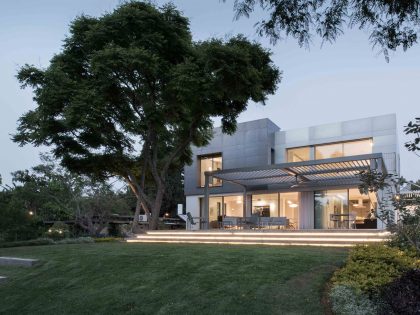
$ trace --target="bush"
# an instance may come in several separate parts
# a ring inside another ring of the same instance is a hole
[[[68,238],[70,234],[69,230],[69,226],[63,222],[59,221],[56,221],[48,230],[46,233],[46,236],[55,240],[58,240]]]
[[[396,248],[389,247],[384,245],[372,245],[368,246],[357,246],[350,251],[346,265],[341,269],[335,272],[332,279],[333,285],[345,285],[367,294],[371,297],[377,296],[382,287],[388,284],[404,272],[419,266],[419,261]]]
[[[420,314],[420,269],[413,269],[406,272],[383,289],[382,295],[382,299],[385,303],[386,307],[382,312],[384,314]]]
[[[358,291],[351,287],[344,285],[337,285],[332,288],[330,293],[330,297],[333,311],[335,315],[369,315],[377,313],[377,309],[375,305],[368,297],[360,291]]]
[[[28,240],[24,241],[20,241],[10,242],[0,243],[0,248],[13,247],[30,246],[49,245],[53,245],[54,243],[55,242],[51,239],[47,238],[40,238],[38,239]]]
[[[80,244],[93,243],[95,242],[93,238],[89,237],[80,237],[78,238],[68,238],[56,241],[52,239],[48,238],[41,238],[32,240],[11,242],[1,243],[0,244],[0,248],[13,247],[30,246],[49,245],[70,244]]]
[[[104,237],[102,238],[96,238],[93,240],[97,243],[110,242],[120,242],[124,239],[123,238],[113,237]]]

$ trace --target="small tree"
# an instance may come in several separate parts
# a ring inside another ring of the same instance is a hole
[[[191,144],[198,146],[206,145],[212,137],[212,118],[221,117],[223,131],[227,133],[235,132],[237,116],[246,109],[249,101],[264,102],[268,94],[273,94],[280,79],[280,73],[272,63],[269,52],[256,43],[252,43],[241,36],[234,37],[226,41],[216,39],[200,42],[192,42],[188,20],[171,4],[158,9],[151,4],[133,1],[119,6],[116,10],[99,18],[80,16],[71,23],[69,38],[65,39],[62,51],[53,57],[47,70],[27,65],[19,71],[18,78],[23,87],[32,87],[37,108],[20,117],[17,132],[12,139],[22,145],[27,144],[51,146],[55,157],[61,160],[61,164],[71,171],[102,179],[117,177],[125,180],[137,198],[135,223],[142,207],[149,216],[151,229],[156,229],[164,195],[167,188],[169,170],[191,162]]]
[[[393,204],[399,215],[399,222],[392,227],[394,232],[393,243],[397,246],[403,249],[414,249],[420,258],[420,196],[414,194],[412,195],[406,195],[402,194],[395,197]]]

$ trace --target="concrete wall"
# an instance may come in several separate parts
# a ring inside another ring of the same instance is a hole
[[[268,119],[262,119],[238,124],[237,131],[232,135],[227,135],[222,133],[221,128],[215,128],[214,132],[214,136],[210,144],[205,147],[193,147],[193,164],[184,167],[184,189],[185,195],[196,195],[203,194],[203,190],[199,185],[199,156],[215,153],[222,153],[222,165],[223,169],[258,166],[267,165],[271,163],[271,149],[274,148],[274,134],[280,128]],[[236,185],[224,182],[222,187],[211,187],[211,193],[241,192],[242,188]]]

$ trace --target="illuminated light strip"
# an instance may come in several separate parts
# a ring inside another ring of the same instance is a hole
[[[391,234],[390,232],[374,232],[370,233],[358,232],[349,232],[345,233],[341,232],[331,232],[327,233],[319,232],[147,232],[147,235],[167,235],[169,234],[174,236],[181,235],[233,235],[231,236],[238,235],[264,235],[268,236],[272,235],[277,236],[286,235],[311,236],[355,236],[387,236]]]
[[[270,243],[250,242],[246,242],[224,241],[179,241],[167,240],[163,241],[143,240],[126,240],[126,242],[131,243],[175,243],[182,244],[180,243],[201,244],[220,244],[243,245],[258,245],[281,246],[307,246],[330,247],[352,247],[356,244],[332,244],[326,243],[322,244],[304,243]]]
[[[138,236],[137,238],[138,240],[143,239],[164,239],[164,240],[168,239],[189,240],[225,240],[227,239],[243,241],[249,240],[264,241],[317,241],[324,242],[322,241],[353,242],[382,242],[386,239],[378,238],[361,239],[359,238],[296,238],[284,237],[276,238],[270,237],[272,238],[256,237],[240,237],[232,236],[228,238],[224,237],[214,236],[200,236],[196,237],[192,236],[159,236],[145,235],[143,236]]]

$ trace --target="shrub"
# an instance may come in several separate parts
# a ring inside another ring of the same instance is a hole
[[[385,303],[386,307],[382,312],[384,314],[420,314],[420,269],[413,269],[406,272],[384,288],[382,294],[382,299]]]
[[[375,305],[368,297],[368,296],[357,290],[351,287],[344,285],[337,285],[332,288],[330,295],[331,303],[334,314],[339,315],[369,315],[377,313],[377,309]]]
[[[59,240],[61,239],[68,238],[70,234],[69,231],[69,226],[63,222],[59,221],[56,221],[48,230],[46,233],[46,236],[55,240]]]
[[[371,245],[367,246],[357,246],[350,251],[346,265],[341,269],[335,272],[332,279],[333,285],[345,285],[367,294],[371,297],[377,296],[382,287],[392,281],[404,272],[419,266],[419,261],[396,248],[389,247],[384,245]]]
[[[12,242],[0,243],[0,248],[13,247],[30,246],[49,245],[53,245],[54,243],[55,242],[51,239],[47,238],[40,238],[38,239],[29,240],[23,241],[18,241]]]

